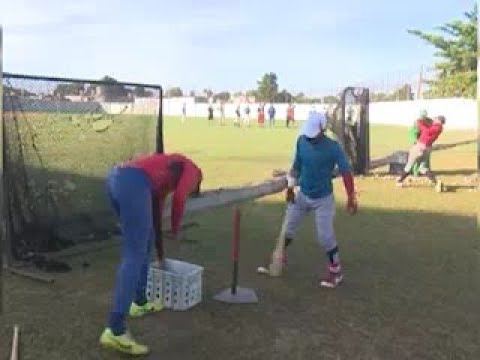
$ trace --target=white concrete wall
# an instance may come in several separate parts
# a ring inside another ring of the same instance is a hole
[[[455,129],[469,129],[476,130],[478,126],[477,111],[476,101],[472,99],[451,98],[453,99],[441,99],[387,102],[376,102],[370,103],[370,124],[384,124],[410,126],[417,117],[422,109],[427,110],[429,116],[444,115],[447,120],[446,128]],[[181,115],[182,106],[184,102],[187,104],[187,117],[201,117],[206,118],[208,113],[208,104],[200,103],[195,103],[191,98],[188,102],[179,97],[178,99],[164,99],[163,115]],[[304,120],[312,106],[308,104],[296,104],[295,111],[295,118],[298,120]],[[287,104],[274,104],[276,111],[276,116],[277,120],[284,120],[286,117],[286,112]],[[235,117],[236,103],[229,103],[225,105],[225,111],[226,117]],[[258,103],[250,104],[252,118],[256,118]],[[219,117],[218,104],[214,104],[214,116]],[[320,104],[315,104],[316,108],[322,110],[326,110],[326,105]],[[270,106],[267,102],[265,110]],[[244,104],[241,105],[243,115]]]
[[[429,116],[444,115],[447,120],[446,128],[451,129],[469,129],[474,130],[478,129],[477,106],[476,101],[472,99],[453,98],[449,99],[441,99],[387,102],[376,102],[370,103],[370,124],[382,124],[410,126],[417,117],[423,108],[428,112]],[[209,103],[196,103],[192,97],[176,98],[164,99],[163,106],[163,114],[181,116],[183,104],[186,104],[187,117],[207,117]],[[128,104],[122,103],[117,104],[109,103],[102,104],[107,112],[117,113],[121,112],[133,114],[158,114],[158,100],[151,98],[140,99]],[[295,104],[295,119],[303,121],[313,106],[308,104]],[[277,120],[285,120],[287,104],[275,104]],[[225,108],[225,114],[227,118],[234,118],[237,103],[226,103]],[[251,103],[250,107],[251,111],[250,116],[256,120],[258,103]],[[219,104],[213,104],[215,117],[220,116]],[[315,107],[320,110],[326,110],[327,105],[316,103]],[[242,116],[246,104],[241,104]],[[265,112],[271,104],[267,103],[265,107]],[[127,104],[128,109],[124,109]]]
[[[377,124],[404,125],[411,125],[413,121],[417,118],[421,109],[425,109],[430,116],[442,115],[446,117],[446,128],[455,129],[470,129],[474,130],[478,128],[477,107],[476,100],[468,99],[453,98],[451,99],[440,99],[390,102],[379,102],[370,104],[370,123]]]

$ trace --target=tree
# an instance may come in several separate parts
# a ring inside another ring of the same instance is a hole
[[[293,97],[292,101],[298,103],[304,103],[305,101],[305,94],[303,92],[299,92],[297,95],[293,96]]]
[[[211,98],[213,95],[214,94],[212,90],[210,89],[204,89],[203,91],[204,95],[208,98]]]
[[[405,84],[391,92],[387,93],[377,92],[379,93],[371,93],[370,96],[371,101],[376,102],[399,101],[406,101],[414,99],[414,94],[410,84]]]
[[[107,83],[99,86],[100,92],[98,95],[102,96],[106,101],[110,101],[123,100],[128,96],[128,92],[123,85],[119,84],[117,80],[109,76],[105,76],[100,80]]]
[[[336,104],[339,100],[336,96],[330,95],[323,97],[322,102],[326,104]]]
[[[381,93],[372,93],[370,94],[370,98],[372,102],[378,102],[391,101],[391,95],[385,93]]]
[[[278,88],[277,75],[272,72],[268,73],[265,73],[260,80],[257,81],[258,88],[257,89],[257,93],[259,100],[264,101],[274,101],[276,96],[278,93]]]
[[[413,100],[414,96],[412,89],[410,84],[405,84],[394,92],[394,99],[397,100],[405,101],[408,100]]]
[[[70,83],[66,84],[58,84],[55,89],[54,92],[54,96],[62,98],[69,95],[80,95],[81,93],[84,89],[84,85],[79,83]]]
[[[168,89],[165,94],[165,97],[181,97],[183,96],[183,92],[180,87],[172,87]]]
[[[256,99],[258,98],[258,94],[257,90],[247,90],[246,92],[246,96],[249,97],[254,97]]]
[[[287,90],[283,89],[281,92],[277,93],[276,98],[275,96],[275,101],[281,103],[288,103],[292,101],[293,100],[293,96]]]
[[[148,96],[147,92],[143,86],[138,86],[134,88],[133,93],[135,97],[146,97]]]
[[[36,94],[27,90],[28,89],[22,88],[18,88],[7,85],[5,85],[3,89],[4,94],[11,96],[31,97],[37,96],[36,95]]]
[[[457,96],[476,97],[477,65],[477,38],[478,8],[476,3],[473,10],[465,13],[466,20],[453,20],[442,26],[438,29],[444,33],[439,35],[426,33],[415,29],[413,30],[409,29],[408,32],[419,37],[432,45],[439,50],[434,54],[439,60],[435,63],[435,67],[438,73],[435,79],[429,82],[430,88],[427,95],[434,96]]]
[[[221,101],[226,102],[230,100],[230,93],[226,91],[225,91],[218,93],[214,95],[214,101],[220,100]]]

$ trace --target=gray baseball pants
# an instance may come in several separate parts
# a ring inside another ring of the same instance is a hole
[[[315,215],[315,223],[318,243],[322,246],[326,253],[338,247],[334,231],[334,220],[336,208],[333,194],[323,198],[315,199],[310,198],[302,193],[301,191],[298,191],[295,196],[295,202],[288,204],[286,212],[287,217],[286,234],[286,238],[293,239],[296,231],[301,221],[307,213],[313,210]]]

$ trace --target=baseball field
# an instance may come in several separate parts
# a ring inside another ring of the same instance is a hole
[[[255,289],[260,300],[258,304],[229,306],[212,300],[212,296],[230,284],[231,268],[229,259],[232,215],[231,208],[214,209],[186,218],[200,225],[186,231],[178,243],[167,242],[167,255],[205,267],[203,303],[185,312],[166,311],[129,322],[133,335],[153,348],[149,359],[209,359],[303,359],[390,359],[480,359],[480,311],[480,251],[477,221],[479,193],[473,190],[477,156],[476,143],[432,153],[432,167],[450,190],[440,195],[421,181],[414,181],[409,187],[398,189],[382,168],[370,176],[356,178],[359,199],[359,213],[353,217],[346,213],[342,180],[335,180],[337,207],[336,230],[345,270],[345,282],[335,290],[321,289],[315,284],[324,267],[325,258],[316,241],[311,216],[304,221],[290,250],[290,263],[283,277],[275,279],[258,276],[254,270],[267,261],[279,230],[285,205],[283,193],[242,204],[240,264],[240,285]],[[98,348],[98,340],[108,313],[115,269],[119,256],[119,247],[109,246],[103,250],[66,259],[74,270],[57,276],[55,284],[43,284],[9,274],[3,276],[4,307],[0,320],[0,358],[7,357],[13,324],[19,324],[21,333],[21,359],[75,360],[118,359],[118,355]],[[286,129],[281,121],[275,128],[234,128],[229,121],[228,126],[209,125],[205,119],[189,119],[183,124],[176,117],[166,117],[164,127],[166,152],[177,151],[190,156],[203,168],[205,188],[238,185],[270,177],[273,169],[289,167],[297,129]],[[371,127],[371,158],[409,147],[407,128],[375,125]],[[475,132],[448,130],[448,125],[437,143],[447,143],[475,139]],[[108,142],[103,142],[102,151],[108,151]]]

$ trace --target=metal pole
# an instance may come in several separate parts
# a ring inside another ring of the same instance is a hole
[[[370,160],[370,137],[369,116],[370,96],[370,92],[368,88],[366,88],[365,91],[365,97],[364,101],[366,102],[365,110],[364,125],[363,123],[364,129],[364,140],[365,138],[364,146],[365,150],[364,169],[364,175],[368,174],[370,170],[369,168]]]
[[[118,81],[119,82],[114,82],[102,80],[85,79],[81,79],[62,77],[57,77],[36,75],[18,74],[5,72],[3,76],[13,79],[18,79],[41,80],[51,81],[58,82],[67,82],[84,84],[87,83],[95,85],[108,85],[106,86],[118,85],[130,87],[143,87],[152,88],[161,91],[162,87],[159,85],[153,84],[137,83]]]
[[[4,182],[3,175],[3,160],[5,149],[4,151],[3,138],[3,127],[4,123],[3,118],[3,29],[0,25],[0,142],[2,153],[0,157],[0,314],[2,313],[3,307],[3,293],[2,284],[3,280],[4,252],[4,241],[6,233],[5,230],[4,203],[5,203],[4,199],[3,186]]]
[[[420,70],[419,75],[417,89],[417,100],[423,99],[422,98],[422,94],[423,76],[423,66],[422,64]]]
[[[157,123],[156,144],[156,152],[161,153],[165,152],[164,151],[163,134],[163,89],[161,88],[160,87],[159,94],[158,116]]]
[[[238,207],[235,207],[234,210],[233,233],[232,240],[232,251],[233,267],[233,271],[231,291],[232,294],[235,295],[237,291],[238,277],[238,269],[239,251],[240,229],[240,211]]]

